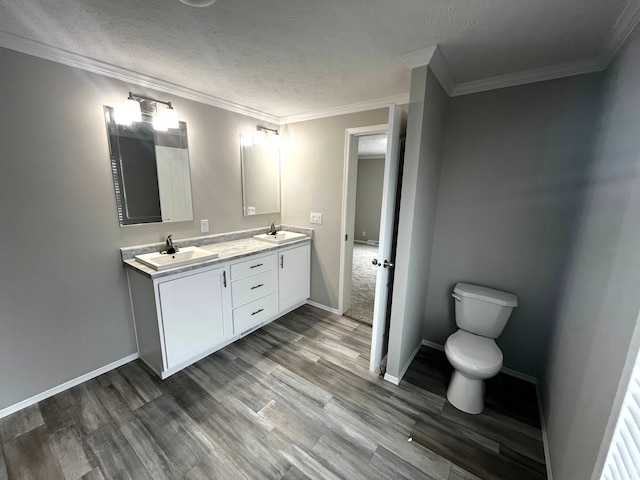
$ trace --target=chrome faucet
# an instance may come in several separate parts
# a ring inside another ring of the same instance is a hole
[[[273,235],[274,237],[277,233],[277,230],[275,226],[274,222],[272,222],[269,230],[268,235]]]
[[[172,239],[172,235],[169,235],[166,240],[166,244],[165,248],[160,251],[160,253],[170,254],[174,254],[179,252],[179,248],[175,245],[173,243]]]

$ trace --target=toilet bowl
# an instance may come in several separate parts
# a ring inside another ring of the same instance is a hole
[[[512,311],[517,305],[517,297],[512,294],[472,284],[458,283],[454,290],[456,322],[459,329],[446,340],[445,353],[454,370],[447,392],[447,398],[451,404],[460,410],[472,414],[481,413],[484,408],[484,380],[494,377],[501,369],[503,364],[503,355],[494,340],[502,333]]]

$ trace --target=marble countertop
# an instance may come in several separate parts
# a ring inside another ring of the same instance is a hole
[[[121,252],[123,261],[126,267],[131,268],[146,276],[154,279],[174,274],[223,263],[259,253],[265,253],[287,247],[304,244],[311,241],[313,230],[300,228],[284,228],[284,230],[295,231],[306,233],[307,237],[281,244],[274,244],[254,239],[255,232],[251,230],[207,237],[196,237],[195,239],[177,240],[174,243],[181,247],[193,245],[217,253],[219,257],[192,264],[161,271],[157,271],[135,260],[135,255],[157,251],[165,244],[154,244],[123,248]],[[238,238],[242,234],[251,236],[243,238]],[[260,229],[259,233],[264,233],[264,229]],[[229,240],[223,241],[227,238],[236,238]]]

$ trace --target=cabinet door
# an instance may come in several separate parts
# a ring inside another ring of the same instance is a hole
[[[279,310],[283,311],[307,299],[310,294],[310,245],[306,245],[290,249],[279,252],[278,260],[279,302]]]
[[[159,284],[159,291],[166,360],[168,368],[187,359],[218,340],[222,340],[224,336],[223,273],[225,269],[221,268],[184,277]]]

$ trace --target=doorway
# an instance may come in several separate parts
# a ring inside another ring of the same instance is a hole
[[[357,136],[358,148],[354,229],[352,253],[351,296],[348,309],[344,312],[344,316],[372,326],[373,321],[376,279],[376,269],[372,262],[378,255],[385,159],[387,140],[387,133]]]
[[[345,130],[345,155],[343,193],[342,234],[340,257],[340,271],[338,308],[340,315],[351,309],[352,297],[352,281],[354,258],[358,158],[358,148],[360,137],[387,134],[387,142],[385,154],[379,227],[378,249],[376,257],[371,260],[371,267],[376,273],[371,343],[370,370],[374,371],[380,367],[382,358],[387,349],[385,343],[387,327],[386,321],[389,310],[393,263],[392,248],[394,241],[394,215],[396,208],[396,192],[400,159],[400,138],[403,121],[403,111],[393,103],[389,108],[389,124],[349,129]]]

